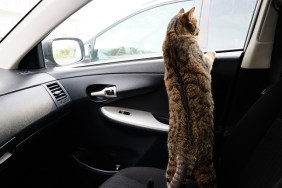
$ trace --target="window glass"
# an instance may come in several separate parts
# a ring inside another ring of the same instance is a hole
[[[0,42],[10,30],[27,14],[39,1],[40,0],[0,0]]]
[[[135,15],[110,29],[96,38],[94,42],[90,44],[91,45],[91,56],[94,61],[111,59],[116,58],[127,58],[125,57],[139,58],[143,56],[145,57],[149,55],[160,55],[162,52],[162,45],[167,27],[166,27],[171,18],[183,7],[190,9],[193,5],[193,1],[188,1],[180,3],[175,3],[154,8]]]
[[[257,0],[212,0],[210,6],[210,13],[207,34],[207,43],[202,45],[203,48],[215,50],[226,50],[243,49],[246,39],[252,17],[256,6]]]

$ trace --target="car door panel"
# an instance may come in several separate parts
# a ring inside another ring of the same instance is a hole
[[[156,116],[167,117],[167,102],[165,90],[163,86],[163,74],[150,74],[152,73],[142,74],[126,73],[124,74],[108,74],[87,76],[64,79],[61,79],[60,82],[68,92],[72,99],[75,106],[75,112],[77,119],[76,125],[79,126],[80,138],[79,143],[81,143],[80,147],[86,148],[93,151],[99,148],[99,150],[106,151],[106,156],[113,156],[113,160],[118,162],[121,168],[138,165],[143,156],[147,153],[153,153],[155,152],[149,149],[155,145],[153,144],[161,138],[165,144],[166,139],[164,134],[144,130],[140,131],[133,128],[124,127],[110,121],[101,114],[101,107],[110,104],[116,107],[131,108],[135,110],[144,110],[151,113],[158,112]],[[117,89],[117,96],[118,97],[100,101],[90,95],[91,92],[95,91],[95,86],[106,86],[108,85],[114,85]],[[157,104],[161,101],[166,108],[159,110],[159,108],[163,106]],[[153,99],[157,99],[156,93],[158,96],[158,100],[150,104]],[[159,95],[159,90],[161,90],[164,96]],[[166,155],[165,150],[163,150],[163,155]],[[141,101],[137,99],[141,97]],[[167,160],[165,156],[163,160]]]
[[[150,118],[156,122],[162,125],[168,124],[169,115],[168,110],[168,100],[163,78],[164,74],[163,59],[148,60],[124,62],[118,62],[109,64],[89,66],[74,68],[51,69],[50,74],[58,79],[67,91],[72,99],[74,107],[75,120],[74,124],[77,130],[76,135],[78,152],[82,147],[85,155],[91,156],[95,153],[93,160],[101,154],[105,157],[99,157],[101,163],[110,160],[105,160],[109,157],[114,165],[120,165],[120,169],[131,166],[149,166],[161,168],[166,168],[167,161],[166,136],[168,127],[163,130],[155,130],[150,127],[136,127],[132,121],[123,122],[104,115],[101,110],[110,108],[119,109],[116,114],[125,116],[124,112],[134,113],[133,112],[149,114]],[[221,117],[225,109],[221,107],[225,104],[236,77],[237,72],[240,66],[241,52],[229,52],[227,53],[218,53],[212,73],[213,79],[213,91],[215,102],[215,120],[216,129],[219,129]],[[117,91],[117,97],[106,99],[99,101],[90,95],[91,92],[99,91],[110,86],[115,86]],[[138,122],[137,118],[132,118],[133,122],[139,124],[145,122]]]

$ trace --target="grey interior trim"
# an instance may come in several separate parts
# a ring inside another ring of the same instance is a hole
[[[259,11],[258,17],[255,24],[254,30],[252,34],[243,59],[241,67],[247,69],[265,69],[270,67],[272,49],[274,38],[276,23],[278,18],[278,14],[272,5],[272,0],[265,0],[261,1],[261,5],[260,9],[265,11]],[[260,3],[260,1],[257,2]]]
[[[167,132],[169,128],[169,125],[161,123],[149,112],[137,110],[130,109],[119,107],[104,106],[101,109],[102,114],[107,118],[115,122],[139,128],[143,128],[147,129],[160,131],[165,132]]]

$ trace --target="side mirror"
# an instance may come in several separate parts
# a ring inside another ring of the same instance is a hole
[[[82,41],[80,39],[76,38],[55,38],[57,39],[53,39],[43,42],[42,47],[43,45],[43,51],[45,59],[46,64],[54,64],[58,66],[62,66],[78,62],[82,60],[84,58],[85,54],[84,45]]]

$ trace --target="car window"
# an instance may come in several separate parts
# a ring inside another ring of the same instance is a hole
[[[208,28],[205,32],[207,33],[207,38],[206,43],[202,43],[202,47],[209,50],[228,50],[243,49],[246,39],[250,25],[257,2],[257,0],[238,0],[234,1],[218,0],[212,0],[210,5],[210,9],[208,21]]]
[[[0,0],[0,43],[2,40],[25,15],[41,0]]]
[[[78,63],[84,64],[88,63],[105,63],[123,60],[127,60],[157,57],[162,57],[162,45],[169,20],[183,7],[188,11],[192,6],[196,6],[198,22],[201,30],[198,40],[201,48],[204,50],[213,50],[217,51],[226,50],[230,51],[235,50],[242,50],[244,47],[257,2],[257,0],[244,0],[228,1],[224,0],[186,1],[170,1],[162,0],[160,5],[158,1],[141,0],[133,1],[120,0],[125,2],[116,4],[118,8],[106,11],[101,11],[95,3],[103,1],[94,1],[88,4],[73,16],[68,19],[63,23],[42,42],[48,41],[51,44],[53,39],[66,37],[69,38],[81,39],[83,44],[83,54],[77,53],[78,48],[70,50],[67,50],[84,57]],[[47,66],[58,66],[67,65],[73,61],[60,61],[66,63],[62,64],[55,61],[52,57],[51,49],[47,47],[44,51],[45,59]],[[120,9],[125,7],[120,5],[126,2],[135,5],[135,9],[128,10]],[[62,48],[60,51],[53,52],[57,56],[66,57],[66,50]],[[93,16],[93,12],[100,12]],[[153,5],[150,5],[151,2],[157,2]],[[144,3],[146,8],[137,8],[144,7]],[[80,59],[76,57],[72,59]],[[71,47],[65,46],[69,49]],[[147,7],[146,3],[149,3]]]
[[[146,57],[154,55],[160,55],[162,51],[162,44],[165,37],[166,27],[171,18],[183,7],[190,9],[193,5],[193,1],[185,1],[187,2],[176,3],[160,6],[147,10],[138,14],[134,15],[126,20],[111,28],[107,31],[98,36],[90,43],[91,49],[91,57],[93,61],[105,60],[109,59],[124,58],[128,57],[137,58]]]

